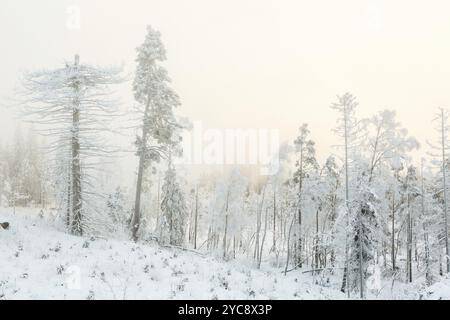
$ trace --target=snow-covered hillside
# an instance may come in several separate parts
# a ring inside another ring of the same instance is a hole
[[[15,215],[1,212],[0,220],[11,222],[10,230],[0,232],[0,251],[2,255],[0,278],[0,296],[4,299],[187,299],[288,299],[300,298],[313,299],[344,297],[337,291],[324,292],[308,281],[300,281],[295,274],[289,274],[286,278],[278,269],[271,272],[259,271],[233,263],[225,263],[190,252],[173,249],[159,248],[155,245],[136,244],[126,241],[81,238],[68,235],[48,226],[46,220],[19,213]]]
[[[47,217],[39,218],[33,210],[29,211],[20,210],[14,215],[11,209],[1,209],[0,221],[10,221],[10,229],[0,231],[0,295],[1,299],[343,299],[347,297],[339,291],[316,283],[319,279],[296,272],[289,272],[286,277],[279,269],[257,270],[250,265],[245,266],[240,262],[228,263],[192,252],[171,248],[161,248],[155,245],[123,241],[75,237],[57,230]],[[431,299],[450,298],[450,279],[441,282],[428,290]],[[413,287],[404,287],[393,295],[382,294],[377,298],[420,298],[419,293],[407,290]]]

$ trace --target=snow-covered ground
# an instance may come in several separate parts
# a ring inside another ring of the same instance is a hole
[[[0,222],[7,221],[11,223],[10,230],[0,230],[0,299],[7,299],[345,299],[345,295],[338,290],[322,285],[318,285],[315,277],[297,272],[291,272],[285,276],[280,269],[257,270],[250,265],[244,265],[240,262],[224,262],[214,258],[172,248],[163,248],[150,244],[135,244],[129,241],[124,241],[74,237],[58,230],[46,217],[39,218],[35,210],[20,210],[14,215],[11,209],[0,209]],[[411,286],[401,286],[393,293],[382,292],[377,298],[415,298],[450,299],[450,279],[446,279],[425,290],[429,294],[421,294],[418,288]]]

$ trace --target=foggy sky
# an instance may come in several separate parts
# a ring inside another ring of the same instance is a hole
[[[0,15],[0,38],[2,42],[0,65],[0,103],[3,108],[12,96],[20,71],[44,67],[57,67],[79,52],[82,61],[98,64],[123,64],[131,79],[134,68],[135,48],[143,42],[147,23],[160,31],[168,53],[167,68],[183,104],[178,112],[194,121],[201,120],[206,128],[278,128],[283,139],[292,140],[303,122],[309,123],[313,139],[317,142],[319,156],[329,154],[331,145],[338,143],[331,131],[338,115],[329,107],[337,95],[350,90],[359,100],[358,116],[368,116],[384,108],[396,109],[400,121],[422,144],[433,137],[431,122],[437,107],[450,107],[450,1],[375,0],[305,1],[230,0],[226,1],[200,0],[65,1],[59,0],[2,0]],[[12,111],[0,110],[0,141],[6,141],[17,124],[12,118]],[[80,29],[68,27],[71,6],[80,9]],[[125,110],[133,104],[130,83],[120,89]]]

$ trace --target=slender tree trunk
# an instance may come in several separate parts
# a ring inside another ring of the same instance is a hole
[[[296,262],[299,267],[302,268],[303,261],[302,252],[302,245],[303,247],[302,240],[302,215],[301,200],[302,188],[303,176],[302,178],[303,172],[303,149],[301,150],[300,163],[300,168],[299,185],[298,198],[299,196],[298,203],[298,247],[297,258],[297,262]]]
[[[276,251],[276,209],[277,211],[276,202],[276,192],[274,189],[273,200],[273,249],[272,249],[275,253]]]
[[[160,213],[161,205],[161,177],[158,173],[157,195],[157,205],[156,212],[157,218],[156,225],[158,229],[159,227],[159,237],[161,240],[162,236],[163,229],[160,225],[161,221],[161,211]]]
[[[258,205],[257,210],[257,228],[255,246],[255,258],[258,263],[259,260],[259,256],[260,252],[259,247],[260,249],[260,234],[262,222],[262,212],[264,203],[266,186],[265,184],[262,191],[262,197],[261,201]]]
[[[315,251],[315,268],[318,269],[319,267],[319,253],[320,255],[319,248],[319,210],[316,210],[316,226],[315,245],[314,244]]]
[[[263,250],[266,237],[267,232],[268,218],[268,210],[266,210],[265,218],[264,229],[261,245],[260,250],[258,264],[258,269],[260,269],[262,260]]]
[[[365,283],[363,267],[364,269],[363,252],[363,229],[362,216],[366,209],[364,206],[359,212],[358,217],[358,231],[359,253],[359,269],[360,291],[360,298],[364,300],[364,281]]]
[[[194,249],[197,249],[197,240],[198,222],[198,185],[196,189],[195,200],[195,207],[194,224]]]
[[[347,228],[348,229],[350,224],[349,209],[349,184],[348,161],[348,113],[345,107],[344,126],[344,136],[345,158],[345,197]],[[341,291],[347,291],[347,297],[350,298],[349,281],[349,246],[348,231],[347,229],[345,240],[345,265],[344,270],[343,281]]]
[[[431,285],[430,259],[430,255],[429,240],[428,233],[426,229],[425,225],[423,225],[424,230],[424,234],[425,252],[425,258],[426,272],[426,276],[427,284],[430,285]]]
[[[337,196],[333,195],[332,199],[332,214],[331,219],[332,225],[334,225],[336,218],[336,197]],[[331,267],[334,269],[336,256],[335,255],[335,251],[334,247],[331,249],[330,258]],[[334,236],[333,234],[333,238],[334,240]]]
[[[233,259],[237,258],[236,257],[236,236],[233,236]]]
[[[211,224],[208,229],[207,244],[207,251],[210,251],[211,247],[212,237],[212,229]]]
[[[290,241],[292,228],[294,224],[295,220],[295,217],[293,217],[293,218],[290,225],[287,237],[287,255],[285,269],[285,277],[287,274],[288,268],[290,260],[290,251],[291,253],[290,246]]]
[[[441,128],[442,140],[441,138],[442,146],[442,161],[443,183],[444,205],[444,230],[445,234],[444,235],[445,247],[446,259],[445,257],[447,273],[450,273],[450,258],[449,253],[448,230],[448,212],[447,199],[446,176],[446,159],[445,136],[444,113],[445,110],[441,109]]]
[[[169,225],[169,244],[172,245],[174,244],[173,237],[173,214],[172,210],[170,210],[169,221],[170,222]]]
[[[391,251],[392,269],[394,273],[396,269],[396,264],[395,245],[395,194],[393,191],[392,196],[392,211],[391,230]]]
[[[131,225],[132,235],[133,242],[138,240],[138,232],[140,227],[141,221],[141,198],[143,178],[144,173],[145,169],[145,161],[147,150],[148,131],[147,126],[148,118],[148,114],[150,106],[150,95],[149,93],[147,100],[146,108],[145,108],[143,124],[142,133],[142,137],[141,141],[139,162],[137,179],[135,199],[134,212]]]
[[[66,224],[68,232],[70,232],[71,224],[71,170],[68,170],[68,175],[67,188],[67,199],[66,206],[67,204],[66,213]],[[70,168],[70,163],[72,162],[69,162],[69,166],[68,169]]]
[[[223,240],[223,259],[226,259],[227,247],[227,240],[228,222],[228,213],[226,213],[225,216],[225,226]]]
[[[82,215],[81,174],[80,151],[80,142],[79,137],[80,131],[79,127],[80,119],[80,104],[77,96],[80,89],[79,80],[75,80],[74,86],[75,98],[73,102],[72,123],[72,142],[71,146],[72,150],[72,210],[73,217],[72,222],[72,233],[80,236],[83,234],[82,221]],[[79,56],[75,55],[75,68],[78,69],[79,63]]]
[[[411,221],[410,202],[410,198],[408,193],[407,198],[407,272],[408,282],[412,282],[412,228]]]
[[[226,259],[227,247],[227,241],[228,223],[228,216],[229,202],[229,198],[230,190],[227,191],[227,192],[225,208],[225,224],[223,240],[223,258]]]
[[[431,279],[430,260],[430,256],[429,239],[428,232],[426,224],[426,222],[425,221],[422,225],[424,234],[423,233],[424,241],[425,253],[426,279],[427,285],[431,285],[432,280]],[[424,179],[423,170],[424,162],[422,158],[421,165],[421,207],[422,219],[425,219],[425,196]]]

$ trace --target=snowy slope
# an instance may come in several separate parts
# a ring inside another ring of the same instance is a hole
[[[14,215],[4,209],[0,214],[0,221],[8,221],[12,224],[8,231],[0,230],[0,251],[2,255],[0,267],[0,296],[4,299],[199,299],[336,299],[345,298],[339,291],[326,289],[312,284],[311,278],[298,279],[298,275],[291,273],[285,277],[279,270],[260,271],[233,263],[227,263],[176,249],[165,249],[154,246],[123,241],[78,238],[56,230],[44,219],[21,212]]]
[[[82,238],[71,236],[61,231],[47,218],[38,218],[36,210],[19,210],[15,216],[10,209],[0,209],[0,222],[7,221],[11,224],[10,230],[0,230],[0,299],[346,299],[345,295],[338,290],[330,287],[317,285],[317,278],[297,272],[292,272],[285,275],[278,269],[257,270],[250,265],[245,266],[241,262],[226,262],[173,248],[161,248],[156,245],[138,244],[128,241]],[[419,283],[409,285],[397,283],[393,292],[389,283],[385,283],[382,291],[376,295],[372,295],[368,298],[389,299],[450,299],[450,279],[445,279],[423,291]]]

